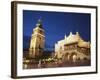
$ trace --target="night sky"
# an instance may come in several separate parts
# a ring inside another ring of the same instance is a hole
[[[35,29],[37,21],[41,18],[42,20],[43,28],[45,31],[45,39],[46,41],[45,48],[50,50],[54,49],[54,44],[58,41],[62,39],[64,39],[65,33],[68,36],[70,32],[74,33],[78,31],[83,39],[87,41],[90,41],[90,34],[91,36],[90,31],[91,29],[90,28],[91,24],[90,26],[91,22],[90,21],[91,15],[86,13],[77,13],[61,12],[53,12],[49,11],[51,12],[43,11],[23,10],[23,47],[25,48],[29,48],[30,38],[31,40],[31,36],[32,32],[34,27]]]

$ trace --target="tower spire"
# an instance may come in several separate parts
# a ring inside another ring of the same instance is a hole
[[[79,36],[79,32],[75,32],[77,33],[75,34]]]
[[[70,35],[72,35],[72,32],[70,32]]]
[[[36,25],[36,27],[43,28],[42,26],[42,22],[41,18],[39,19],[38,20],[38,21]]]
[[[65,39],[67,39],[66,33],[65,35]]]

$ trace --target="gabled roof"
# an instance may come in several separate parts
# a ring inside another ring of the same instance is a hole
[[[67,44],[72,43],[74,43],[79,41],[83,41],[78,32],[75,33],[77,34],[72,34],[72,33],[71,31],[69,35],[66,39],[66,42]]]
[[[87,42],[85,41],[81,38],[79,33],[77,31],[76,34],[73,34],[71,31],[67,38],[66,34],[65,37],[63,40],[59,41],[58,45],[60,43],[64,43],[61,45],[67,45],[77,43],[79,47],[91,48],[90,47],[90,42]]]

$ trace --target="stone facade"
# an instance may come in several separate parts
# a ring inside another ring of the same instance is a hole
[[[33,32],[31,36],[30,46],[29,51],[29,56],[33,58],[40,57],[41,57],[43,52],[45,43],[45,39],[44,30],[42,26],[42,22],[39,18],[37,25],[36,23],[36,28],[33,29]]]
[[[85,41],[81,38],[79,33],[77,31],[76,34],[72,34],[72,33],[71,31],[68,37],[65,35],[65,38],[62,40],[58,41],[55,45],[55,57],[60,58],[64,60],[71,60],[75,62],[77,60],[86,60],[84,59],[89,60],[90,60],[90,42],[87,42]]]

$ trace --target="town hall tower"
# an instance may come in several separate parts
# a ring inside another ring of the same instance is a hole
[[[44,50],[45,40],[44,30],[42,25],[42,21],[40,18],[37,23],[35,29],[34,27],[33,32],[31,36],[30,46],[29,51],[29,55],[31,58],[35,58],[43,56],[42,55]]]

